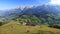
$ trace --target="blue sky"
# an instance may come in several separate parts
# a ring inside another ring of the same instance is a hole
[[[15,8],[19,6],[28,6],[33,5],[37,6],[40,5],[45,4],[51,1],[51,4],[54,0],[53,1],[51,0],[0,0],[0,10],[11,9],[11,8]]]
[[[28,6],[31,5],[39,5],[44,4],[50,1],[48,0],[20,0],[20,3],[18,4],[23,5],[27,6],[26,5]]]

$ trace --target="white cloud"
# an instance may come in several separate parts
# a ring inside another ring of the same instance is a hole
[[[48,3],[51,4],[56,5],[60,5],[60,0],[52,0]]]

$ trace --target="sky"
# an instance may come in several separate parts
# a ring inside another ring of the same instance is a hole
[[[15,8],[19,6],[28,6],[33,5],[37,6],[40,5],[47,4],[58,5],[56,4],[60,5],[60,0],[0,0],[0,10],[11,9]]]

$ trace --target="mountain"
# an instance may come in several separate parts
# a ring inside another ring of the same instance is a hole
[[[15,20],[15,19],[22,18],[23,15],[26,15],[27,17],[26,18],[28,18],[31,17],[33,15],[34,17],[32,17],[31,19],[36,18],[37,17],[37,20],[41,21],[41,23],[55,24],[55,23],[58,23],[59,24],[60,23],[60,6],[59,5],[23,6],[14,9],[8,10],[7,11],[1,11],[0,15],[3,15],[3,18],[7,19],[7,20]],[[0,18],[2,18],[2,16]],[[30,16],[28,17],[28,16]],[[24,16],[25,17],[25,16]],[[40,23],[40,22],[39,22]]]
[[[56,5],[57,6],[53,5],[43,5],[39,6],[21,6],[17,8],[5,11],[1,11],[0,14],[8,15],[16,13],[14,14],[39,14],[43,12],[44,13],[51,13],[56,14],[60,13],[60,9],[59,11],[60,7],[60,6]]]

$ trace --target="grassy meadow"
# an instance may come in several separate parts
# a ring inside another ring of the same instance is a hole
[[[15,22],[10,22],[10,23],[0,26],[0,34],[60,34],[60,29],[51,28],[47,27],[47,25],[35,26],[24,26],[19,23]]]

